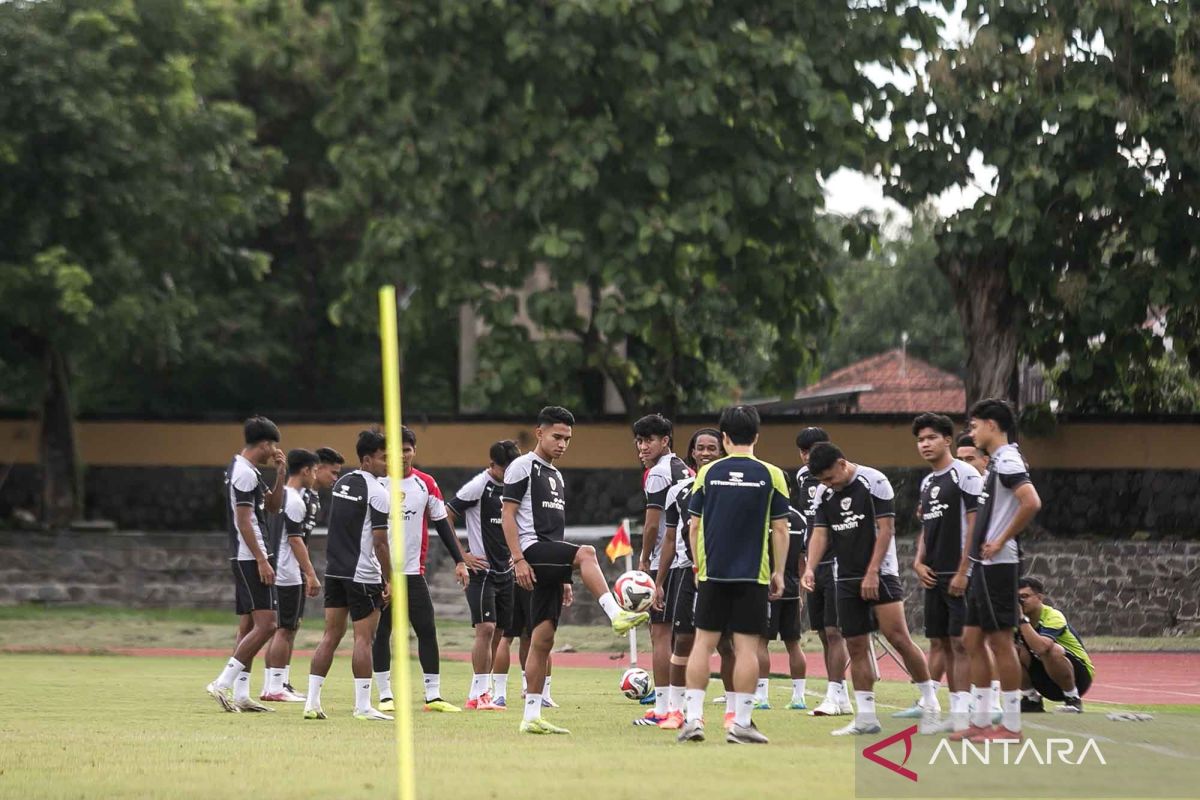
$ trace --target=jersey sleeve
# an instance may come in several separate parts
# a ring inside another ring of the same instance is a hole
[[[869,477],[870,485],[870,491],[874,501],[875,513],[875,518],[895,517],[894,502],[894,491],[890,482],[883,473],[876,471]]]
[[[1039,634],[1045,636],[1055,639],[1059,638],[1067,629],[1067,622],[1064,615],[1056,609],[1046,608],[1039,622],[1037,630]]]
[[[768,470],[771,476],[773,490],[770,502],[770,516],[772,520],[787,518],[790,510],[788,487],[784,473],[776,467],[769,465]]]
[[[511,463],[505,472],[502,498],[503,502],[511,502],[520,503],[529,490],[530,468],[530,463],[528,459],[521,458]]]
[[[287,536],[302,536],[304,532],[304,524],[308,511],[307,504],[298,492],[288,491],[286,497],[284,509],[284,528]]]
[[[688,510],[689,515],[700,518],[703,516],[704,494],[704,484],[707,476],[708,468],[707,464],[697,475],[693,484],[692,491],[689,499]]]
[[[963,508],[968,512],[977,510],[979,498],[982,493],[983,485],[983,478],[975,469],[963,469],[958,472],[960,478],[959,485]]]
[[[385,529],[389,528],[389,519],[390,497],[388,491],[384,489],[382,485],[376,482],[371,484],[368,490],[368,513],[370,517],[371,526],[373,530]]]
[[[468,509],[477,505],[482,496],[488,478],[486,473],[481,473],[460,488],[453,498],[447,501],[446,505],[455,512],[457,516],[462,517]]]
[[[258,487],[258,476],[249,468],[239,461],[233,468],[230,481],[234,493],[235,505],[246,505],[253,506],[255,501],[255,494]]]
[[[441,491],[435,479],[425,473],[421,473],[420,478],[427,488],[428,494],[426,505],[426,513],[430,521],[436,521],[447,518],[446,505]]]
[[[799,545],[802,551],[806,550],[808,534],[807,523],[803,514],[793,507],[789,507],[788,515],[789,523],[789,532],[791,536],[800,538]]]
[[[678,499],[682,488],[687,484],[681,482],[674,485],[668,490],[664,515],[666,528],[679,528],[680,514]]]
[[[1010,453],[1001,458],[996,460],[995,467],[1000,483],[1009,490],[1014,490],[1023,484],[1031,482],[1026,465],[1019,456]]]
[[[666,497],[671,485],[670,477],[656,467],[649,472],[646,479],[644,489],[647,509],[655,508],[664,509],[666,505]]]
[[[824,505],[825,486],[819,486],[813,499],[811,507],[814,513],[813,522],[813,527],[828,527],[829,523],[825,511]]]

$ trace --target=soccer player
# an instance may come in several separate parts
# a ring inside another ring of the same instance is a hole
[[[345,634],[348,616],[353,626],[352,670],[355,688],[354,718],[362,720],[385,721],[394,718],[371,707],[371,650],[380,618],[380,612],[390,593],[390,572],[383,566],[392,564],[388,536],[389,495],[378,479],[387,475],[387,441],[382,433],[372,430],[360,431],[356,445],[360,468],[339,478],[333,487],[328,524],[327,549],[324,596],[325,624],[323,636],[312,657],[303,719],[327,719],[321,703],[321,690],[337,648]]]
[[[770,674],[769,643],[777,638],[783,642],[789,658],[789,672],[792,683],[792,697],[786,708],[790,710],[803,710],[807,708],[805,698],[807,662],[802,648],[801,595],[800,579],[805,567],[805,545],[807,529],[803,515],[793,507],[788,507],[789,539],[784,574],[784,587],[782,596],[769,604],[769,618],[766,635],[761,641],[758,652],[759,676],[755,696],[755,709],[769,710],[769,680]]]
[[[486,561],[469,554],[464,556],[448,516],[441,491],[433,477],[413,467],[416,451],[416,435],[409,427],[401,426],[403,476],[400,488],[404,495],[404,548],[402,564],[407,586],[409,622],[418,640],[418,658],[423,670],[424,711],[457,713],[462,709],[442,699],[440,692],[440,658],[433,603],[424,575],[429,541],[429,524],[433,524],[443,545],[454,561],[456,580],[465,588],[469,580],[468,568],[478,570],[486,569]],[[394,701],[391,684],[392,641],[392,613],[390,604],[384,607],[373,647],[373,674],[379,690],[380,711],[394,711]]]
[[[955,457],[971,466],[981,475],[986,474],[989,459],[987,453],[976,447],[973,439],[970,434],[964,432],[958,436],[955,443],[956,447]]]
[[[924,655],[910,637],[906,621],[894,539],[893,488],[884,474],[870,467],[850,463],[836,445],[826,442],[812,446],[807,463],[811,472],[823,485],[817,496],[814,526],[809,548],[809,563],[801,583],[812,589],[815,583],[813,563],[819,564],[830,546],[837,557],[837,616],[849,651],[857,711],[853,722],[833,732],[833,736],[875,734],[881,730],[875,710],[874,671],[871,648],[872,610],[881,632],[904,661],[909,674],[921,691],[923,711],[918,727],[920,734],[932,734],[941,730],[940,709]]]
[[[727,743],[767,744],[768,740],[753,724],[754,690],[758,675],[757,648],[765,631],[769,600],[781,596],[788,541],[788,503],[786,478],[780,469],[755,458],[753,452],[760,426],[758,411],[751,406],[727,407],[720,416],[719,427],[728,456],[705,465],[696,477],[689,503],[689,513],[695,519],[689,531],[696,560],[698,586],[695,613],[696,634],[688,662],[685,723],[678,736],[679,742],[704,741],[703,708],[712,654],[726,628],[732,633],[734,653],[735,720],[725,733]]]
[[[514,583],[512,623],[501,631],[492,656],[492,669],[491,684],[494,704],[503,708],[507,707],[507,685],[511,656],[511,645],[514,640],[518,640],[518,655],[522,682],[521,697],[525,700],[527,693],[527,681],[526,666],[531,639],[530,616],[531,593]],[[550,697],[553,658],[551,654],[546,661],[546,675],[542,696],[542,708],[556,708],[560,706]]]
[[[235,608],[239,618],[238,638],[232,655],[218,677],[205,689],[228,712],[263,712],[272,710],[250,699],[250,669],[254,656],[273,636],[275,629],[275,571],[270,562],[271,552],[264,538],[267,513],[278,513],[283,504],[286,458],[277,446],[281,437],[277,426],[270,419],[255,416],[244,422],[244,447],[232,460],[225,474],[225,487],[230,556],[235,586]],[[273,464],[276,470],[275,484],[268,490],[257,467]]]
[[[913,419],[912,428],[918,452],[932,470],[920,484],[918,515],[921,523],[913,569],[924,590],[924,615],[925,633],[930,642],[929,665],[932,680],[936,683],[945,672],[950,693],[950,720],[954,730],[967,729],[971,699],[969,662],[961,639],[966,606],[961,596],[950,594],[949,585],[959,566],[966,537],[974,520],[979,496],[982,490],[982,477],[974,467],[951,456],[950,448],[953,442],[953,422],[942,414],[924,413]],[[920,717],[921,709],[918,705],[894,715]]]
[[[976,446],[988,453],[990,459],[968,546],[952,583],[952,588],[966,586],[966,613],[963,639],[969,655],[972,677],[977,693],[970,727],[951,736],[981,743],[991,739],[1021,739],[1020,692],[1021,668],[1012,636],[1020,617],[1017,603],[1019,560],[1017,537],[1040,511],[1041,501],[1029,477],[1027,466],[1014,440],[1017,435],[1017,419],[1011,407],[1004,400],[988,399],[975,403],[970,412],[969,430]],[[991,692],[988,653],[989,646],[1001,687],[1002,720],[999,727],[990,727]]]
[[[493,653],[502,632],[512,626],[513,604],[512,556],[505,541],[501,521],[504,470],[521,454],[514,440],[494,442],[489,451],[490,465],[461,488],[446,505],[452,520],[466,518],[470,554],[486,562],[486,568],[471,572],[466,592],[475,635],[472,651],[473,676],[466,706],[468,710],[506,710],[506,705],[496,705],[489,693],[489,680],[492,674]]]
[[[1017,650],[1023,669],[1022,682],[1023,696],[1021,712],[1044,712],[1043,697],[1062,702],[1059,712],[1083,713],[1082,697],[1092,685],[1095,670],[1081,639],[1061,611],[1044,604],[1045,587],[1038,578],[1024,577],[1019,580],[1018,597],[1023,613],[1018,631],[1022,646]]]
[[[520,732],[536,734],[566,734],[570,731],[542,719],[542,697],[548,660],[563,605],[570,598],[564,589],[576,569],[609,618],[615,633],[622,633],[648,620],[648,613],[633,613],[620,609],[605,580],[592,546],[564,542],[566,490],[564,479],[554,464],[567,450],[576,420],[565,408],[550,406],[539,411],[535,432],[536,448],[514,460],[507,468],[504,479],[502,525],[510,551],[514,554],[515,583],[531,593],[528,622],[532,633],[526,669],[528,686]]]
[[[660,570],[660,560],[666,529],[665,511],[667,494],[672,486],[692,474],[686,464],[673,451],[673,424],[658,413],[641,417],[633,424],[634,441],[640,461],[647,470],[644,477],[645,515],[639,568],[656,580]],[[652,606],[650,614],[653,677],[655,682],[654,707],[632,723],[638,726],[656,726],[665,720],[668,712],[668,688],[670,680],[672,625],[664,606]],[[668,562],[661,570],[666,573],[671,566]]]
[[[282,513],[272,518],[273,527],[280,528],[273,538],[278,549],[276,582],[277,602],[277,627],[266,653],[266,676],[260,700],[272,702],[304,702],[304,697],[285,688],[286,672],[290,662],[296,632],[303,616],[305,597],[316,597],[321,587],[310,559],[307,547],[307,537],[315,526],[320,507],[316,487],[318,457],[313,451],[293,448],[287,455],[288,475],[285,490],[286,494]]]
[[[809,712],[809,716],[839,716],[853,713],[845,683],[845,670],[850,658],[838,625],[835,580],[836,560],[830,548],[821,564],[814,566],[814,588],[807,592],[807,608],[810,627],[817,633],[822,645],[827,678],[826,696],[815,709]],[[808,468],[808,455],[815,444],[831,441],[826,431],[818,427],[807,427],[796,436],[796,444],[803,464],[795,476],[799,496],[793,506],[805,516],[806,535],[811,541],[816,498],[821,485]]]
[[[671,625],[672,634],[667,716],[657,727],[672,730],[683,728],[687,663],[693,644],[695,630],[694,613],[696,590],[694,559],[689,538],[690,518],[688,508],[693,482],[693,478],[684,478],[674,484],[666,494],[665,529],[659,564],[670,564],[670,569],[660,569],[656,577],[655,606],[663,609]],[[688,446],[686,462],[690,469],[697,470],[725,455],[719,430],[703,427],[693,434]],[[731,659],[722,654],[722,673],[728,673],[732,669]],[[732,697],[728,706],[732,710]]]

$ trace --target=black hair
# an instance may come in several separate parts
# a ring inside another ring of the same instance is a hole
[[[722,434],[727,435],[734,445],[749,445],[753,444],[758,434],[760,425],[760,417],[758,411],[753,406],[739,405],[725,408],[722,412],[719,419],[719,428]]]
[[[797,434],[795,442],[797,448],[807,453],[817,443],[830,441],[830,435],[822,428],[814,426],[810,426],[802,430]]]
[[[669,437],[673,438],[673,425],[670,420],[657,413],[644,416],[636,421],[631,428],[636,438],[646,438],[657,436],[665,438]]]
[[[913,436],[919,436],[921,430],[928,428],[933,430],[939,435],[952,438],[954,430],[953,422],[947,416],[930,412],[924,412],[914,419],[912,425],[912,432]]]
[[[502,440],[495,443],[490,447],[489,456],[492,463],[498,466],[506,467],[521,454],[516,442],[512,440]]]
[[[328,447],[321,447],[316,450],[315,453],[320,463],[341,465],[345,463],[344,457],[335,449]]]
[[[1005,400],[994,398],[978,401],[971,409],[968,417],[979,420],[990,420],[996,422],[1000,429],[1005,432],[1011,442],[1015,439],[1018,432],[1017,419],[1012,406]]]
[[[575,426],[575,416],[568,410],[559,406],[548,406],[541,409],[537,417],[537,426],[542,427],[551,426],[555,424],[561,424],[569,426]]]
[[[387,445],[387,441],[384,435],[377,429],[360,431],[356,445],[356,453],[360,461],[365,457],[386,449]]]
[[[1019,579],[1018,588],[1030,588],[1039,594],[1045,594],[1045,588],[1043,582],[1038,578],[1030,576],[1026,576]]]
[[[694,470],[697,468],[697,464],[692,454],[699,437],[703,435],[709,435],[716,439],[722,457],[727,456],[720,431],[714,428],[708,427],[704,427],[694,432],[689,441],[684,459],[685,463]]]
[[[244,421],[244,440],[247,445],[256,445],[261,442],[266,441],[278,443],[281,439],[279,430],[275,423],[266,417],[254,416]]]
[[[963,432],[958,436],[955,442],[956,448],[967,447],[976,448],[976,445],[972,436],[968,433]]]
[[[287,474],[291,476],[295,475],[307,468],[314,466],[318,463],[318,458],[317,454],[306,449],[291,449],[287,455]]]
[[[401,440],[402,444],[406,444],[416,448],[417,439],[414,431],[408,427],[401,425]]]
[[[837,461],[845,457],[842,451],[834,444],[830,442],[821,442],[814,445],[809,453],[807,465],[810,473],[814,476],[820,475],[835,465]]]

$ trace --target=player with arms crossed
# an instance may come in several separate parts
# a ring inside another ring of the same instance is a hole
[[[645,515],[639,568],[657,580],[659,573],[669,573],[671,562],[661,563],[661,552],[665,541],[667,494],[672,486],[693,473],[673,451],[673,424],[660,414],[651,414],[638,419],[633,426],[634,439],[640,461],[647,470],[644,479]],[[665,606],[652,606],[650,617],[653,675],[655,684],[654,707],[632,723],[638,726],[657,726],[665,720],[668,712],[668,689],[670,678],[672,639],[672,622],[666,615]]]
[[[976,446],[989,454],[989,462],[969,543],[950,587],[966,594],[966,614],[963,639],[969,655],[972,678],[978,691],[970,727],[951,736],[981,743],[990,739],[1009,740],[1021,739],[1021,668],[1012,634],[1020,619],[1018,598],[1019,556],[1017,537],[1040,511],[1041,500],[1029,477],[1028,468],[1014,440],[1017,435],[1016,415],[1004,400],[987,399],[974,404],[969,415],[970,433]],[[988,656],[985,648],[990,648],[1001,687],[1002,720],[998,728],[989,725],[992,700]]]
[[[922,693],[923,714],[918,727],[920,734],[931,734],[941,731],[940,709],[925,657],[910,636],[905,618],[894,538],[893,488],[884,474],[872,468],[848,462],[839,448],[828,442],[813,446],[807,463],[812,473],[823,485],[817,496],[814,526],[809,548],[809,564],[801,582],[811,589],[815,586],[814,564],[820,564],[827,548],[832,547],[837,559],[837,611],[839,624],[849,650],[857,711],[853,722],[833,732],[833,736],[875,734],[881,731],[875,709],[874,670],[870,639],[873,610],[881,632],[904,661],[907,671]]]
[[[760,423],[758,411],[751,406],[733,406],[722,411],[719,427],[728,456],[705,465],[696,477],[688,508],[693,519],[689,535],[697,562],[698,587],[695,614],[696,635],[688,662],[685,723],[678,736],[678,742],[704,741],[703,707],[712,654],[726,628],[732,633],[734,653],[735,720],[725,733],[727,743],[767,744],[768,740],[754,725],[752,715],[758,670],[757,649],[766,628],[769,600],[781,596],[788,538],[788,493],[785,475],[775,466],[756,459],[752,451],[758,439]]]
[[[209,694],[228,712],[263,712],[272,710],[250,699],[250,669],[254,657],[272,638],[276,625],[275,571],[271,564],[271,552],[264,538],[268,514],[278,513],[283,504],[286,458],[277,445],[280,440],[279,428],[266,417],[253,417],[244,422],[244,447],[233,459],[225,474],[225,488],[230,555],[235,587],[235,605],[239,623],[234,652],[217,678],[206,687]],[[272,463],[276,470],[275,485],[268,491],[258,468]]]
[[[380,618],[380,609],[385,605],[389,592],[391,555],[388,543],[389,495],[378,479],[387,475],[387,442],[382,432],[368,430],[360,432],[356,445],[360,467],[339,478],[333,487],[328,526],[324,603],[325,625],[323,636],[312,657],[303,719],[326,720],[321,701],[321,690],[337,648],[345,634],[348,616],[353,626],[352,668],[355,700],[354,717],[361,720],[385,721],[393,718],[371,707],[371,650]]]
[[[509,464],[521,455],[515,441],[505,440],[494,443],[489,450],[490,465],[461,488],[446,505],[452,520],[465,517],[468,533],[469,550],[472,556],[486,561],[486,568],[472,571],[466,593],[475,635],[472,651],[473,678],[466,706],[468,710],[506,710],[505,705],[496,705],[488,691],[489,678],[492,674],[493,652],[499,642],[500,634],[512,626],[513,598],[512,555],[505,540],[501,521],[504,472]]]
[[[562,475],[554,465],[567,451],[575,422],[573,415],[563,407],[549,406],[540,410],[535,431],[536,447],[509,464],[504,477],[502,524],[509,550],[514,554],[515,582],[530,593],[529,624],[532,634],[526,669],[528,686],[520,732],[535,734],[566,734],[570,731],[542,719],[542,697],[547,663],[564,602],[570,602],[564,591],[576,569],[611,621],[614,632],[621,634],[649,619],[648,613],[633,613],[620,609],[606,582],[592,546],[564,542],[566,491]]]

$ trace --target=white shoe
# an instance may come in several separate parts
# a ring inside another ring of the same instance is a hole
[[[231,688],[222,689],[217,687],[215,681],[210,683],[206,687],[206,692],[219,703],[224,711],[234,713],[238,713],[240,710],[233,701]]]
[[[808,712],[809,716],[821,717],[826,716],[838,716],[852,713],[848,703],[845,707],[830,698],[826,698],[814,709]]]
[[[284,698],[284,702],[297,703],[301,703],[306,702],[306,696],[285,687],[283,694]]]
[[[881,732],[881,726],[876,722],[862,722],[855,720],[847,725],[831,732],[832,736],[846,736],[869,735],[877,734]]]
[[[256,701],[250,698],[246,698],[241,700],[234,700],[234,705],[240,713],[261,713],[263,712],[274,713],[275,710],[262,705]]]
[[[918,733],[922,735],[931,735],[944,732],[939,708],[935,707],[933,708],[923,708],[920,720],[918,724]]]
[[[358,720],[377,721],[392,721],[394,717],[383,713],[372,707],[368,707],[365,711],[360,711],[356,710],[353,714],[353,717]]]
[[[839,711],[841,715],[847,715],[854,714],[854,710],[852,705],[848,698],[843,697],[838,704]]]

